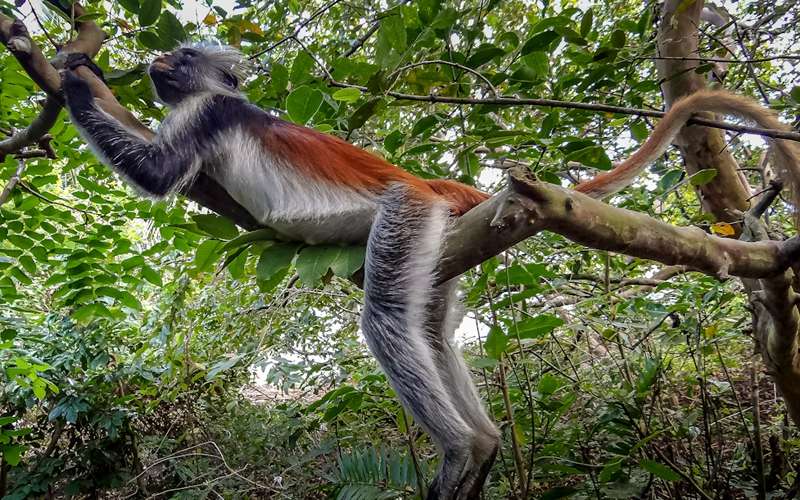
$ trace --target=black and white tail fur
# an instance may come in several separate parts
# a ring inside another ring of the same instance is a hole
[[[365,304],[362,316],[362,330],[369,346],[405,407],[409,409],[418,423],[431,435],[444,457],[438,474],[430,488],[427,499],[477,499],[499,446],[499,433],[485,412],[462,357],[453,343],[453,334],[460,315],[455,313],[455,281],[434,286],[441,248],[449,218],[446,206],[430,204],[414,199],[401,184],[388,189],[381,198],[379,211],[368,240],[365,268]]]

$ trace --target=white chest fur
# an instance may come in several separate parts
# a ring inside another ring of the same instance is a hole
[[[274,228],[285,235],[311,244],[324,243],[365,243],[378,206],[373,195],[349,188],[330,185],[304,175],[286,161],[266,152],[258,140],[239,128],[223,134],[219,141],[219,149],[223,154],[218,166],[209,172],[228,192],[231,196],[245,208],[260,222]]]

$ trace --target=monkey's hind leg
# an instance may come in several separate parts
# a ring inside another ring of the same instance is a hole
[[[433,348],[436,355],[436,365],[444,385],[461,416],[470,426],[475,436],[470,460],[459,491],[462,498],[478,498],[494,461],[500,445],[500,433],[488,414],[473,382],[471,374],[465,363],[463,356],[454,341],[455,330],[463,317],[463,311],[456,296],[458,277],[436,288],[434,300],[430,303],[427,328],[428,342]]]
[[[438,354],[428,341],[427,329],[430,303],[436,298],[433,283],[448,217],[447,207],[417,197],[405,186],[397,185],[388,189],[381,198],[379,212],[373,225],[367,246],[364,289],[365,301],[361,324],[363,333],[372,352],[379,362],[404,406],[430,435],[443,454],[443,462],[428,498],[450,499],[476,499],[460,487],[471,468],[474,444],[480,437],[458,411],[458,400],[452,399],[437,367]]]

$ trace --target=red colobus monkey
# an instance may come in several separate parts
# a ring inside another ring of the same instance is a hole
[[[99,72],[85,55],[70,55],[62,84],[72,121],[100,158],[135,186],[149,196],[162,197],[189,183],[200,169],[213,178],[258,221],[291,238],[311,244],[326,243],[355,243],[367,245],[364,286],[365,298],[361,322],[363,335],[405,408],[431,436],[444,458],[428,493],[428,499],[477,499],[500,444],[500,434],[483,407],[461,355],[451,340],[460,315],[455,313],[455,280],[438,286],[435,279],[443,240],[450,218],[460,216],[489,196],[467,185],[447,180],[423,180],[336,137],[280,120],[249,103],[239,91],[239,81],[245,76],[242,56],[232,48],[212,45],[185,46],[155,59],[148,69],[157,95],[172,109],[150,143],[129,130],[96,106],[88,84],[70,70],[83,64]],[[702,92],[683,100],[670,111],[639,151],[615,169],[577,187],[592,196],[603,196],[625,185],[666,148],[693,111],[706,110],[742,114],[767,127],[776,127],[770,114],[749,100],[720,92]]]

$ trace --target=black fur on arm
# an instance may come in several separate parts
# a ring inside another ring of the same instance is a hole
[[[78,127],[82,135],[106,163],[131,181],[138,187],[152,196],[164,196],[180,187],[180,183],[187,179],[198,156],[194,141],[186,141],[179,145],[158,141],[148,142],[124,128],[117,120],[100,110],[95,104],[89,85],[72,71],[68,69],[64,72],[62,85],[68,109],[74,124]]]

